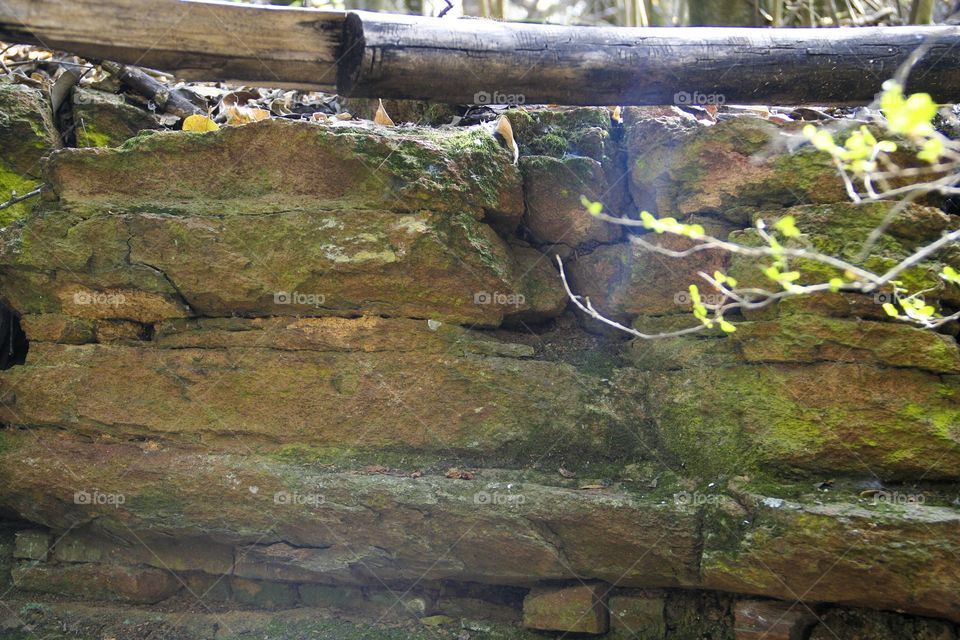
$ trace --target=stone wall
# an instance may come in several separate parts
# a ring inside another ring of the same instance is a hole
[[[792,214],[813,246],[850,256],[886,209],[850,205],[828,161],[808,149],[792,154],[774,143],[795,128],[743,113],[708,125],[674,109],[626,109],[621,124],[605,109],[530,109],[509,113],[522,151],[518,166],[483,127],[417,128],[272,120],[206,134],[158,131],[113,99],[85,96],[75,111],[92,134],[76,141],[88,148],[53,149],[59,136],[38,90],[0,84],[0,163],[25,184],[50,183],[40,203],[11,209],[0,237],[0,297],[28,341],[24,361],[0,373],[0,520],[0,583],[14,586],[3,624],[12,629],[90,631],[93,618],[118,638],[154,626],[172,637],[359,636],[370,622],[405,624],[402,637],[528,637],[523,628],[641,638],[955,638],[960,606],[958,479],[960,475],[960,357],[954,338],[888,322],[874,297],[830,294],[739,318],[737,333],[632,342],[572,313],[552,258],[561,255],[574,290],[616,319],[650,331],[690,325],[684,292],[700,270],[726,269],[746,283],[758,277],[756,265],[718,252],[674,261],[649,252],[583,211],[581,194],[626,214],[642,208],[699,221],[714,233],[748,240],[753,219]],[[928,202],[908,207],[868,263],[889,264],[959,222]],[[949,252],[904,274],[945,310],[958,308],[960,293],[935,277],[941,262],[960,262]],[[287,609],[281,630],[257,615]]]

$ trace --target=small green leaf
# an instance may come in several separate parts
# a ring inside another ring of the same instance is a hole
[[[934,164],[938,162],[944,151],[944,143],[938,138],[930,138],[924,142],[922,150],[917,153],[917,158],[924,161]]]
[[[581,194],[581,203],[593,217],[601,214],[603,210],[603,204],[600,202],[594,202],[590,200],[585,196]]]
[[[795,226],[795,219],[792,215],[788,215],[781,218],[775,223],[774,227],[786,237],[791,238],[801,236],[799,229]]]

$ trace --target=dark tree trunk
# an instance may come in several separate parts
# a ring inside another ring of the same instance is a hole
[[[866,103],[919,45],[928,47],[911,74],[908,90],[929,92],[940,102],[960,102],[960,26],[835,29],[670,28],[561,27],[470,19],[456,20],[361,12],[351,13],[173,0],[152,0],[147,17],[142,0],[3,0],[0,4],[0,41],[39,43],[95,59],[148,66],[174,72],[187,79],[234,80],[260,85],[335,89],[345,96],[427,100],[457,104],[505,100],[576,105],[634,105],[713,101],[745,104]]]

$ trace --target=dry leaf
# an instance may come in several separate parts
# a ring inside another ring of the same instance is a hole
[[[571,478],[575,477],[575,473],[564,468],[565,467],[561,467],[557,470],[561,476],[565,478]]]
[[[335,118],[339,120],[349,120],[353,118],[352,114],[348,112],[344,112],[336,114]]]
[[[189,115],[184,121],[182,127],[183,131],[196,132],[204,132],[217,131],[220,127],[208,117],[201,115]]]
[[[513,164],[517,164],[519,156],[519,149],[515,139],[509,119],[505,116],[501,116],[496,124],[495,134],[499,135],[503,141],[505,146],[513,154]]]
[[[374,117],[374,123],[385,126],[395,126],[394,122],[387,113],[383,105],[382,100],[379,100],[378,107]]]
[[[584,484],[577,487],[581,490],[592,490],[605,489],[604,485],[600,484]]]
[[[411,478],[419,478],[423,475],[422,471],[418,470],[413,472],[410,475]]]
[[[259,91],[251,90],[242,90],[240,91],[235,91],[224,94],[221,99],[220,104],[221,109],[237,106],[240,107],[246,106],[251,101],[255,101],[260,99],[261,95]]]
[[[616,106],[612,107],[608,107],[611,113],[611,119],[616,123],[620,124],[623,122],[622,115],[622,110],[620,106]]]
[[[388,467],[381,465],[370,465],[365,468],[366,472],[371,473],[385,473],[389,471]]]
[[[270,111],[256,107],[242,106],[227,106],[225,110],[228,125],[244,125],[270,118]]]
[[[328,114],[321,112],[314,112],[311,117],[312,120],[318,122],[325,122],[328,118]]]

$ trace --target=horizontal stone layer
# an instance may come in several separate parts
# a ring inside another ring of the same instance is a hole
[[[486,217],[499,224],[515,227],[523,213],[520,174],[506,151],[482,128],[386,130],[359,123],[332,125],[280,119],[270,119],[240,127],[227,127],[213,133],[163,132],[142,135],[115,149],[68,149],[52,155],[47,174],[63,208],[87,212],[108,209],[117,211],[160,210],[198,215],[246,215],[301,208],[336,210],[388,210],[411,213],[427,209],[449,213],[466,212],[478,219]]]
[[[723,217],[738,224],[747,223],[756,212],[778,212],[783,207],[811,204],[848,202],[849,198],[829,156],[806,144],[802,132],[805,122],[777,123],[754,114],[728,115],[715,123],[699,120],[676,107],[631,107],[624,110],[625,144],[628,156],[631,195],[639,207],[661,216],[683,217],[693,214],[708,214]],[[923,166],[906,144],[902,144],[893,160],[901,167]],[[891,137],[874,128],[878,139]]]
[[[593,579],[624,587],[703,587],[790,599],[797,598],[897,610],[956,619],[960,606],[960,577],[951,558],[960,540],[960,515],[956,509],[918,504],[805,501],[759,496],[732,485],[732,494],[639,490],[615,486],[604,489],[582,490],[537,484],[509,472],[486,470],[470,481],[433,476],[414,478],[372,473],[325,473],[263,457],[193,454],[167,449],[144,454],[135,444],[86,442],[41,432],[6,432],[0,474],[6,488],[0,504],[56,531],[90,526],[121,540],[207,537],[251,555],[258,572],[272,570],[271,579],[339,584],[446,580],[525,586],[544,580]],[[251,574],[240,562],[234,571]],[[92,497],[77,500],[78,490]]]
[[[955,480],[960,463],[960,406],[957,401],[958,379],[909,369],[895,369],[865,365],[827,362],[805,366],[780,364],[709,367],[652,373],[649,378],[649,396],[660,400],[648,406],[662,444],[689,473],[705,478],[773,471],[781,475],[804,475],[822,479],[836,474],[894,480]],[[703,341],[702,352],[711,350],[713,341]]]
[[[0,253],[5,288],[10,304],[20,313],[62,313],[79,317],[121,319],[147,323],[191,315],[212,316],[250,315],[353,316],[366,314],[437,319],[494,327],[510,316],[539,321],[556,315],[565,308],[566,298],[555,269],[547,258],[530,249],[511,249],[490,227],[464,214],[419,213],[401,216],[388,211],[287,211],[268,216],[203,217],[162,213],[102,214],[80,219],[58,209],[36,214],[21,227],[8,229]]]
[[[408,454],[428,465],[447,460],[512,467],[555,463],[585,470],[592,464],[615,476],[627,464],[645,460],[665,470],[702,479],[733,474],[874,476],[884,480],[955,479],[960,465],[957,388],[958,352],[954,339],[897,324],[800,316],[744,324],[732,338],[706,336],[635,344],[630,356],[637,368],[585,369],[536,357],[534,348],[440,322],[374,318],[179,319],[158,324],[150,342],[121,332],[110,343],[70,345],[46,341],[103,333],[95,322],[82,330],[54,315],[26,316],[27,336],[33,341],[25,364],[0,373],[1,412],[8,425],[67,428],[94,436],[151,438],[177,445],[202,445],[216,451],[243,451],[253,446],[301,451],[306,456],[336,462],[363,451],[370,463]]]
[[[530,359],[531,347],[501,342],[454,326],[424,321],[332,318],[256,320],[211,319],[161,324],[155,342],[70,345],[38,341],[31,344],[27,363],[1,373],[3,420],[12,425],[55,427],[122,438],[144,437],[220,450],[300,445],[336,459],[352,450],[427,454],[439,458],[521,464],[568,455],[571,463],[625,461],[644,448],[643,409],[631,382],[582,373],[569,364]]]
[[[523,481],[517,474],[498,478],[495,471],[467,481],[434,476],[414,478],[380,474],[327,473],[261,456],[190,454],[168,448],[144,454],[135,444],[92,444],[39,432],[6,432],[0,474],[6,487],[0,503],[37,522],[58,530],[95,522],[98,528],[128,539],[132,530],[139,535],[192,537],[206,535],[239,545],[280,543],[316,549],[299,560],[290,552],[285,563],[316,571],[323,557],[341,559],[325,563],[327,580],[432,580],[453,579],[500,584],[527,584],[542,579],[569,577],[571,571],[608,580],[664,586],[690,584],[696,578],[696,512],[652,499],[633,507],[629,496],[544,486]],[[90,494],[77,500],[77,492]]]

